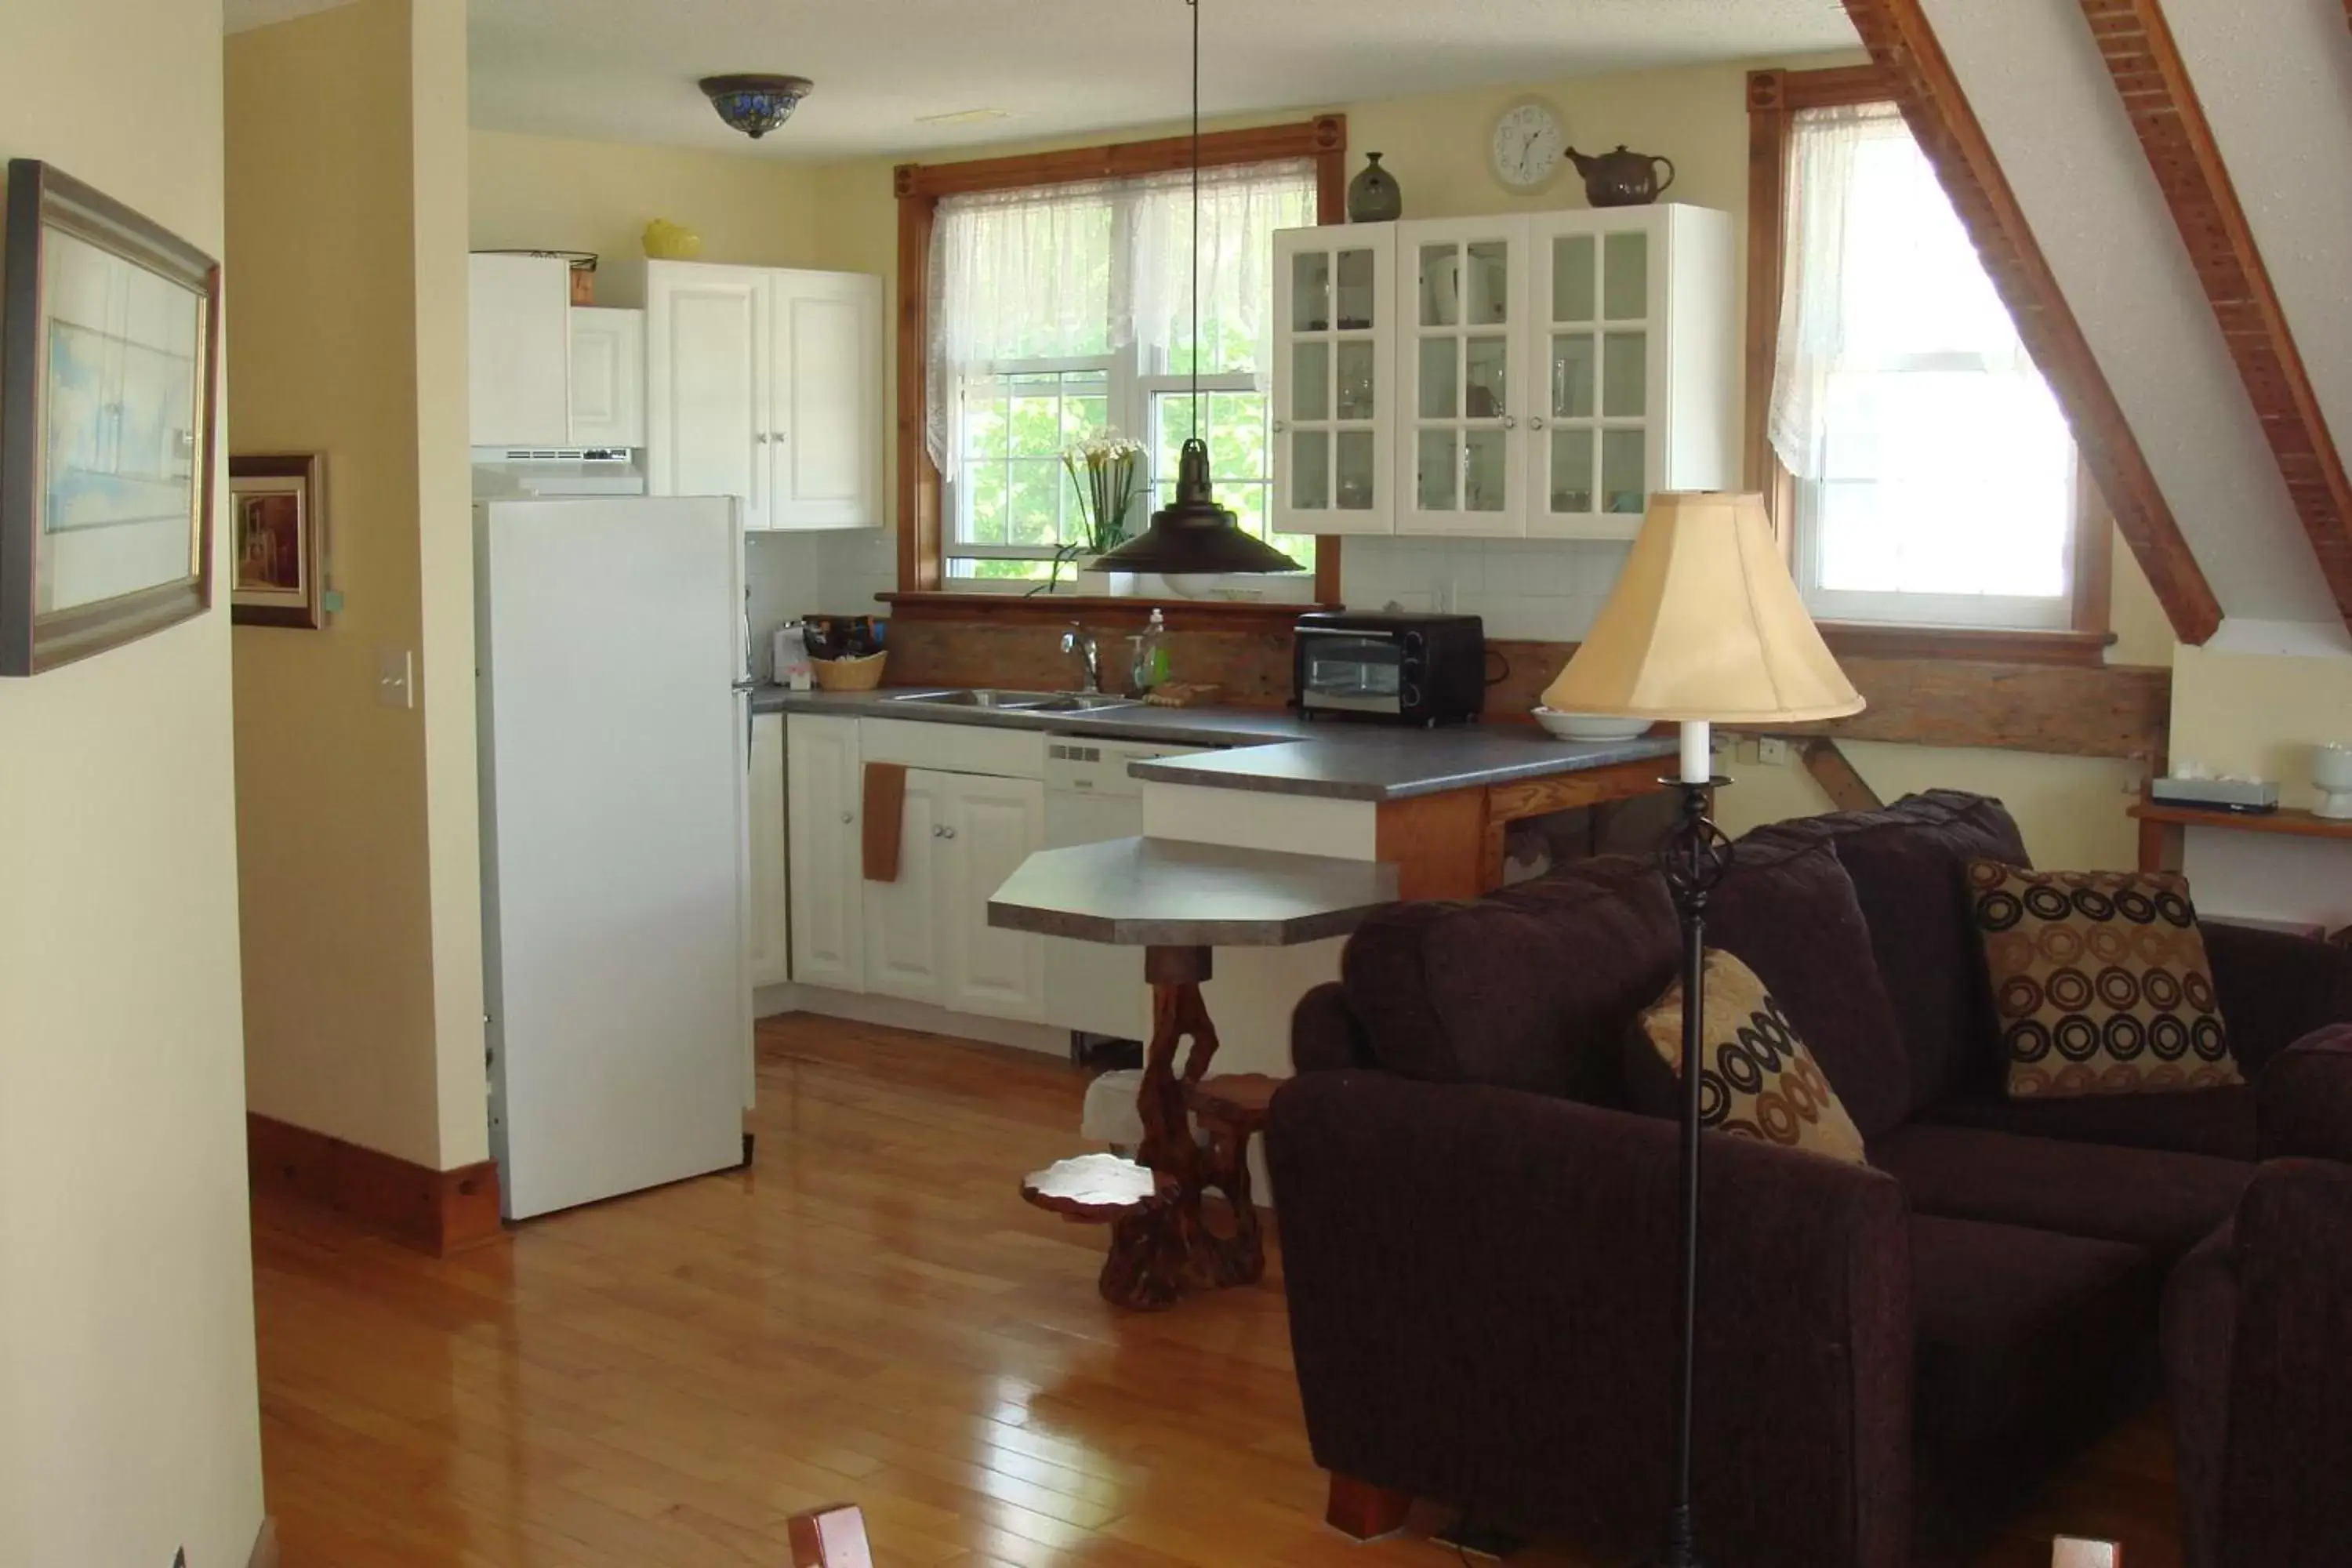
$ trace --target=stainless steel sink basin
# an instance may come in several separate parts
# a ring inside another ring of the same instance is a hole
[[[998,710],[1064,713],[1084,713],[1137,706],[1138,700],[1107,694],[1087,693],[1055,693],[992,689],[989,688],[912,692],[896,697],[892,700],[915,704],[950,706]]]
[[[1140,700],[1106,694],[1070,693],[1057,695],[1042,701],[1028,705],[1031,710],[1049,712],[1071,712],[1083,713],[1129,708],[1140,705]]]

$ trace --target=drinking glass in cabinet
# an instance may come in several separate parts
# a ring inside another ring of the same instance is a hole
[[[1550,472],[1551,510],[1560,513],[1588,513],[1593,510],[1593,472],[1595,432],[1589,428],[1556,429],[1551,432]]]
[[[1337,258],[1336,324],[1340,331],[1367,331],[1375,326],[1374,253],[1364,248],[1340,251]]]
[[[1608,512],[1641,514],[1645,507],[1646,479],[1644,468],[1645,441],[1641,429],[1610,429],[1602,431],[1601,447],[1602,489],[1607,498]]]
[[[1507,414],[1507,342],[1502,338],[1471,338],[1466,345],[1465,414],[1471,418],[1499,418]]]
[[[1647,407],[1646,369],[1647,349],[1646,334],[1640,331],[1614,331],[1604,334],[1602,347],[1602,413],[1609,417],[1642,417]]]
[[[1417,485],[1419,508],[1424,512],[1448,512],[1456,510],[1457,477],[1460,468],[1460,446],[1455,433],[1450,429],[1423,429],[1419,432],[1417,446]]]
[[[1458,339],[1448,336],[1420,339],[1420,366],[1418,408],[1423,418],[1449,419],[1459,417],[1461,407],[1457,380]]]
[[[1509,266],[1507,242],[1496,240],[1472,243],[1467,248],[1467,297],[1463,320],[1471,324],[1504,323],[1508,318]]]
[[[1323,421],[1330,416],[1330,344],[1322,339],[1297,342],[1293,347],[1293,417],[1301,420]]]
[[[1603,243],[1603,278],[1602,302],[1604,318],[1611,321],[1634,321],[1647,318],[1648,254],[1647,235],[1640,230],[1609,234]]]
[[[1291,508],[1300,510],[1321,510],[1329,509],[1329,449],[1327,431],[1294,431]]]
[[[1342,420],[1371,420],[1375,416],[1375,345],[1365,340],[1343,341],[1337,345],[1337,417]]]
[[[1582,323],[1594,320],[1597,285],[1595,238],[1589,234],[1556,237],[1553,244],[1552,320],[1559,323]]]
[[[1330,260],[1328,253],[1301,251],[1293,257],[1293,330],[1307,331],[1322,331],[1329,330]]]
[[[1596,350],[1593,337],[1590,332],[1556,335],[1552,342],[1551,406],[1553,416],[1562,418],[1589,418],[1594,415],[1596,403]]]
[[[1461,258],[1458,247],[1448,243],[1422,247],[1420,271],[1421,322],[1426,327],[1447,327],[1460,324]]]
[[[1505,509],[1507,479],[1507,438],[1504,431],[1489,428],[1465,432],[1464,501],[1465,510],[1480,512],[1500,511]]]
[[[1336,436],[1337,481],[1337,500],[1339,510],[1371,510],[1375,499],[1375,444],[1370,431],[1342,431]]]

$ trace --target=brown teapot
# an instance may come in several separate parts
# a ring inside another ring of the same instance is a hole
[[[1584,179],[1589,204],[1596,207],[1652,204],[1674,181],[1675,170],[1672,161],[1663,156],[1632,153],[1622,142],[1612,152],[1597,155],[1585,155],[1570,147],[1565,153]],[[1664,165],[1664,179],[1657,178],[1657,165]]]

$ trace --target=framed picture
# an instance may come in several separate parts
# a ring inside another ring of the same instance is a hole
[[[219,270],[212,258],[110,198],[35,159],[8,163],[4,275],[0,275],[0,676],[26,676],[110,649],[203,613],[210,606]]]
[[[233,455],[229,458],[231,535],[231,618],[236,624],[316,629],[320,626],[325,531],[324,458],[320,454]]]

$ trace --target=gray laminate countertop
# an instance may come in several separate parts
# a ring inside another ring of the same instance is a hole
[[[989,921],[993,926],[1077,940],[1124,945],[1211,947],[1292,945],[1348,933],[1369,913],[1397,900],[1400,872],[1391,864],[1142,837],[1125,838],[1034,852],[989,900]]]
[[[1623,762],[1673,756],[1677,744],[1670,735],[1592,743],[1559,741],[1530,724],[1485,724],[1425,730],[1333,721],[1307,721],[1285,712],[1239,708],[1167,709],[1139,705],[1087,714],[968,708],[902,700],[917,689],[886,689],[869,693],[797,692],[772,685],[753,692],[753,710],[954,723],[1225,748],[1213,753],[1133,763],[1129,773],[1150,782],[1377,803],[1592,769]]]

